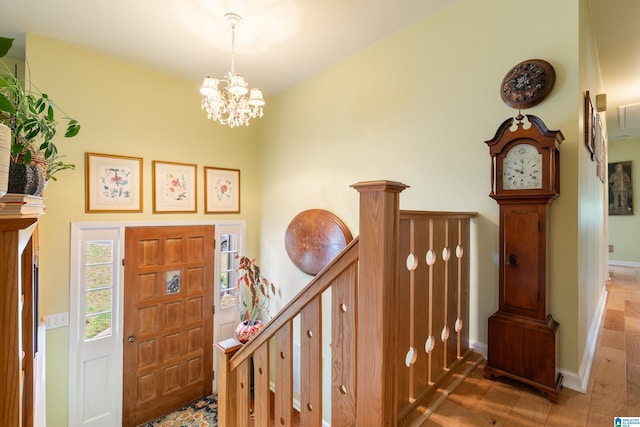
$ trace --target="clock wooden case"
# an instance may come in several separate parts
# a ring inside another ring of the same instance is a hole
[[[486,141],[490,149],[491,159],[491,196],[499,205],[499,310],[488,319],[488,358],[484,373],[487,378],[505,376],[533,386],[555,403],[562,384],[562,375],[557,372],[557,336],[559,325],[547,310],[549,305],[548,280],[548,206],[560,193],[559,169],[560,161],[559,145],[565,139],[560,131],[549,131],[541,119],[532,115],[526,115],[527,125],[523,115],[502,122],[493,139]]]

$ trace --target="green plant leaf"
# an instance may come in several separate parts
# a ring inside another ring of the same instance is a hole
[[[31,161],[32,156],[31,151],[27,150],[26,150],[23,155],[23,160],[24,164],[29,164]]]
[[[8,113],[12,115],[16,113],[16,110],[12,102],[4,95],[0,93],[0,111]]]
[[[0,58],[1,58],[7,55],[12,46],[14,40],[15,39],[11,38],[0,37]]]
[[[11,79],[12,81],[11,76],[0,76],[0,87],[11,87],[11,83],[10,81]]]
[[[68,125],[64,136],[67,137],[72,137],[76,136],[79,132],[81,127],[75,120],[72,120]]]
[[[11,146],[11,154],[12,156],[16,156],[20,154],[24,148],[24,145],[20,143],[16,143]]]

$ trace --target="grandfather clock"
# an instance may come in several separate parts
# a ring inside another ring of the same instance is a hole
[[[519,114],[515,119],[508,119],[499,127],[493,139],[486,141],[490,149],[491,161],[491,196],[499,205],[499,310],[488,319],[488,358],[484,373],[485,378],[504,376],[532,386],[548,397],[551,402],[557,403],[559,391],[562,385],[562,375],[557,372],[557,336],[559,325],[547,311],[549,303],[547,262],[548,220],[548,206],[559,194],[559,146],[564,138],[561,132],[548,130],[542,120],[532,115],[526,115],[528,124],[523,121],[525,117]]]

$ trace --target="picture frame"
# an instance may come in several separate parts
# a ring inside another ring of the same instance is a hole
[[[153,184],[153,213],[193,213],[197,212],[197,183],[196,178],[197,164],[192,164],[160,161],[152,160]]]
[[[591,101],[590,92],[586,90],[585,95],[584,127],[584,139],[585,145],[590,154],[592,161],[595,161],[595,115],[597,114],[594,109]]]
[[[90,213],[123,213],[142,212],[143,189],[142,182],[143,159],[139,157],[85,152],[85,212]]]
[[[621,161],[619,162],[612,162],[608,164],[609,188],[609,215],[633,215],[633,186],[632,161]]]
[[[205,213],[240,213],[241,188],[240,183],[240,169],[233,169],[204,166],[205,193]]]

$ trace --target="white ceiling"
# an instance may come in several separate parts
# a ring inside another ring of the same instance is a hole
[[[266,96],[272,95],[425,17],[460,0],[252,0],[112,0],[99,2],[82,0],[0,0],[0,36],[17,38],[17,50],[24,49],[23,37],[27,31],[89,48],[126,61],[192,81],[197,87],[205,75],[222,76],[230,69],[230,28],[223,15],[233,11],[243,16],[243,22],[236,30],[236,71],[246,76],[250,86],[262,88]],[[592,9],[607,108],[609,139],[613,141],[640,135],[640,129],[620,130],[617,124],[617,106],[640,102],[640,26],[637,22],[640,17],[640,0],[591,0]]]
[[[457,1],[453,0],[366,0],[123,0],[93,1],[89,0],[0,0],[0,35],[10,37],[31,32],[89,48],[146,67],[190,80],[199,86],[204,76],[222,76],[229,71],[231,59],[231,28],[223,16],[228,12],[238,13],[244,20],[236,29],[236,72],[244,75],[251,86],[260,88],[268,96],[296,83],[324,68]]]

